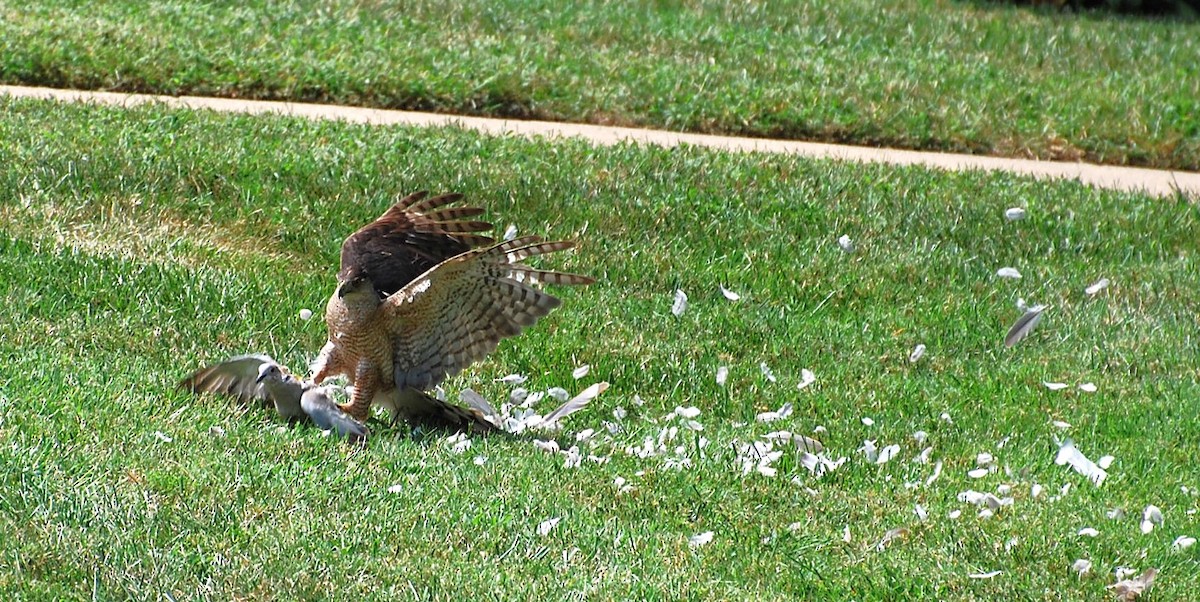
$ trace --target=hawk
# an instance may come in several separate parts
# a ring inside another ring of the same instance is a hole
[[[265,354],[240,356],[202,369],[180,382],[181,387],[194,392],[204,391],[272,402],[280,415],[292,422],[307,416],[323,428],[351,438],[366,438],[365,420],[372,404],[389,410],[393,418],[435,427],[464,428],[485,433],[500,430],[496,411],[478,396],[464,398],[469,407],[461,407],[428,395],[425,391],[495,349],[501,338],[514,336],[560,304],[558,299],[531,286],[539,281],[560,284],[590,284],[593,278],[534,269],[521,263],[525,258],[572,248],[573,242],[542,242],[533,236],[498,244],[480,232],[491,229],[490,223],[468,219],[484,213],[479,207],[452,207],[463,195],[449,194],[429,198],[425,191],[405,197],[374,221],[350,235],[342,244],[338,286],[327,307],[328,342],[314,363],[311,380],[297,378]],[[549,414],[541,424],[548,425],[580,409],[608,385],[602,382]],[[337,374],[350,379],[351,402],[343,407],[334,403],[327,389],[318,384]]]
[[[307,417],[320,427],[352,440],[364,440],[369,433],[365,425],[344,413],[332,399],[333,387],[323,387],[296,377],[270,357],[261,353],[232,357],[223,362],[201,369],[181,381],[177,386],[195,393],[207,392],[231,395],[243,402],[255,400],[271,402],[281,417],[292,423]]]
[[[447,195],[424,201],[403,200],[378,219],[346,238],[337,287],[326,306],[328,340],[312,367],[312,381],[319,383],[332,376],[345,376],[353,386],[351,401],[340,407],[357,420],[365,420],[372,404],[389,408],[394,419],[402,417],[411,422],[435,422],[455,425],[488,424],[478,408],[465,409],[432,398],[423,392],[495,350],[501,339],[515,336],[560,305],[562,301],[538,288],[534,284],[585,285],[595,281],[587,276],[536,269],[521,263],[528,258],[574,248],[573,241],[542,242],[538,237],[524,237],[487,246],[492,240],[478,234],[482,223],[462,220],[480,214],[481,209],[444,207],[461,196]]]

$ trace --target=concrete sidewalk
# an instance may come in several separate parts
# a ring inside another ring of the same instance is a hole
[[[1093,187],[1130,191],[1141,191],[1153,196],[1166,197],[1181,193],[1194,200],[1200,198],[1200,173],[1088,164],[1029,160],[818,143],[682,133],[654,130],[553,122],[498,119],[302,103],[241,100],[203,97],[177,97],[10,86],[0,86],[0,95],[25,98],[39,98],[117,106],[133,106],[150,103],[160,103],[173,107],[256,114],[266,113],[380,125],[397,124],[424,126],[443,126],[454,125],[492,135],[579,137],[598,145],[610,145],[625,141],[669,147],[685,144],[742,152],[753,151],[896,165],[922,165],[940,169],[1005,171],[1041,178],[1077,180]]]

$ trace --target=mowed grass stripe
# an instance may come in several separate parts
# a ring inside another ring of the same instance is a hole
[[[1195,549],[1174,554],[1170,542],[1197,529],[1192,465],[1198,443],[1196,206],[999,175],[955,174],[679,149],[549,144],[449,130],[384,128],[143,108],[127,111],[28,101],[0,103],[0,206],[7,217],[0,240],[0,344],[7,364],[0,376],[0,589],[34,599],[107,597],[385,599],[408,596],[448,599],[470,590],[494,599],[567,598],[575,592],[599,598],[889,599],[896,594],[989,600],[1018,591],[1054,591],[1060,599],[1095,599],[1118,564],[1162,569],[1154,594],[1171,600],[1199,587]],[[502,228],[581,240],[579,250],[538,264],[598,276],[586,290],[555,289],[565,307],[448,385],[503,400],[510,388],[493,380],[513,372],[530,375],[526,387],[581,389],[591,378],[614,383],[592,408],[572,418],[561,444],[626,408],[622,431],[585,449],[611,459],[571,469],[519,439],[478,439],[460,456],[433,437],[381,431],[363,451],[340,445],[309,428],[280,428],[268,411],[217,398],[194,398],[171,389],[177,378],[204,362],[247,351],[266,351],[299,369],[324,340],[323,324],[295,317],[301,307],[317,309],[330,292],[340,237],[382,212],[398,194],[421,188],[462,191]],[[777,478],[741,473],[733,446],[775,429],[809,433],[819,424],[831,454],[853,459],[823,479],[811,478],[792,454],[779,460]],[[665,426],[651,421],[680,406],[698,406],[708,444],[700,454],[693,434],[675,440],[693,466],[680,471],[624,452]],[[1102,489],[1053,464],[1054,437],[1072,436],[1087,455],[1118,458]],[[1033,335],[1011,351],[1000,345],[1020,298],[1055,305]],[[966,489],[991,491],[1011,484],[1016,502],[986,521],[955,497]],[[180,241],[159,254],[152,245],[126,244],[112,232],[162,236],[162,223],[177,224]],[[867,439],[902,445],[899,458],[876,467],[855,451]],[[927,431],[943,476],[925,487],[931,466],[916,463],[915,430]],[[1142,536],[1136,517],[1148,502],[1164,508],[1166,525]],[[965,476],[983,450],[996,454],[1001,471],[978,481]],[[784,423],[753,424],[754,414],[791,401],[796,412]],[[1098,393],[1049,392],[1045,380],[1097,383]],[[676,287],[689,292],[689,309],[679,318],[669,312]],[[1095,561],[1095,573],[1080,580],[1068,571],[1077,557]],[[1029,499],[1035,481],[1053,495],[1073,485],[1061,500]],[[1103,275],[1113,284],[1093,299],[1081,289]],[[901,526],[909,533],[878,552],[883,533]],[[714,531],[712,544],[692,549],[688,535]],[[818,382],[797,392],[800,369],[814,370]],[[1026,206],[1026,221],[1005,222],[1005,208]],[[1020,269],[1020,282],[994,278],[1003,265]],[[539,521],[563,518],[545,538],[534,533]],[[835,242],[849,233],[859,250],[847,256]],[[917,342],[930,349],[917,365],[906,359]],[[571,370],[591,363],[589,378],[574,383]],[[722,363],[731,369],[725,388],[713,378]],[[743,295],[736,304],[720,295],[721,284]],[[1102,531],[1095,540],[1074,535],[1086,525]],[[758,363],[769,364],[780,382],[764,380]],[[916,503],[930,511],[925,523],[914,518]],[[635,489],[617,494],[618,475]],[[989,581],[968,574],[1004,570]],[[1127,519],[1104,518],[1116,506]]]
[[[652,3],[622,1],[570,6],[530,1],[365,3],[359,2],[253,1],[235,7],[174,1],[81,4],[72,0],[43,0],[6,7],[0,26],[0,81],[5,83],[319,102],[608,124],[901,147],[1200,170],[1200,78],[1196,77],[1200,21],[1149,19],[1031,9],[1000,4],[896,0],[886,2]]]

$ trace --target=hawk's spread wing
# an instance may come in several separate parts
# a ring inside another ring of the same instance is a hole
[[[586,276],[539,270],[520,263],[526,258],[573,248],[573,241],[542,242],[536,237],[525,237],[464,253],[440,264],[385,300],[382,308],[394,348],[393,365],[396,386],[426,390],[492,352],[502,338],[513,337],[561,304],[557,298],[532,286],[536,282],[566,285],[591,284],[594,280]]]
[[[399,290],[420,275],[442,262],[478,246],[493,243],[493,238],[474,233],[491,230],[492,224],[468,219],[484,213],[482,208],[448,206],[462,199],[462,194],[448,194],[426,199],[428,192],[417,192],[402,199],[376,220],[358,230],[344,241],[341,254],[341,266],[338,277],[340,283],[357,276],[365,276],[371,280],[382,298]]]

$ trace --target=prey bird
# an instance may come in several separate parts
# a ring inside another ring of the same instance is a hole
[[[571,241],[543,242],[538,237],[525,237],[487,246],[492,240],[479,235],[482,223],[462,220],[479,214],[480,209],[444,207],[459,195],[447,195],[427,200],[401,201],[378,219],[352,234],[344,243],[337,287],[326,306],[328,341],[312,367],[312,381],[319,383],[332,376],[345,376],[353,386],[351,400],[341,408],[356,419],[365,420],[372,404],[391,410],[393,419],[453,426],[493,426],[478,408],[462,408],[422,393],[495,350],[500,339],[515,336],[560,305],[560,300],[534,286],[539,283],[583,286],[594,281],[591,277],[537,269],[521,263],[528,258],[573,248]]]
[[[281,417],[292,423],[307,417],[322,429],[332,431],[339,436],[355,440],[365,439],[369,433],[365,425],[343,412],[332,398],[333,387],[318,386],[312,382],[298,378],[268,356],[260,353],[233,357],[226,361],[199,370],[181,381],[177,386],[195,393],[206,392],[230,395],[245,403],[257,400],[272,403]]]

